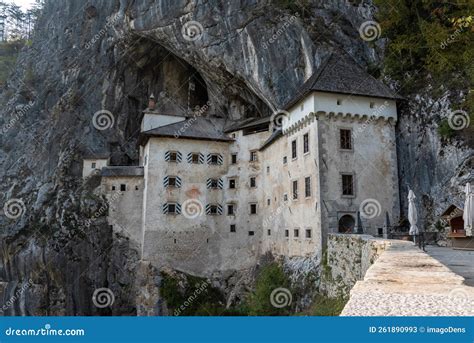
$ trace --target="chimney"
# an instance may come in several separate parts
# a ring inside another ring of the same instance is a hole
[[[154,110],[155,108],[156,103],[155,98],[153,94],[151,94],[149,98],[148,107],[149,110]]]

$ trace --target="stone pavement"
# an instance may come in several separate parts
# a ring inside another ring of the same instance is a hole
[[[474,251],[462,250],[456,250],[449,247],[445,247],[431,246],[432,245],[426,247],[427,253],[431,256],[439,261],[450,269],[455,273],[462,276],[465,280],[464,283],[470,286],[474,286]]]
[[[340,316],[474,316],[474,288],[464,284],[464,278],[454,273],[447,267],[429,255],[421,251],[410,242],[393,240],[387,249],[368,270],[363,280],[357,282],[351,291],[349,300]]]

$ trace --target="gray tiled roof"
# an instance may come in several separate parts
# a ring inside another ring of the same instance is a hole
[[[369,74],[362,68],[350,57],[344,53],[332,53],[321,64],[317,71],[305,82],[297,93],[283,108],[288,109],[305,96],[312,91],[318,91],[347,94],[367,96],[392,99],[402,99],[402,97],[398,96],[386,85]]]
[[[115,176],[142,176],[144,175],[144,171],[142,166],[110,166],[102,168],[101,173],[102,176],[112,177]]]
[[[212,117],[208,118],[200,117],[192,117],[180,122],[167,125],[140,133],[140,144],[144,144],[149,137],[167,137],[182,138],[197,139],[217,141],[232,141],[233,139],[224,134],[225,119]]]

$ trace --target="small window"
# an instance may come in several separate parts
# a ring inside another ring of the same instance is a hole
[[[229,215],[233,215],[235,214],[234,209],[235,211],[234,204],[228,204],[227,207],[227,214]]]
[[[297,144],[296,140],[293,140],[291,143],[291,149],[292,159],[296,159],[297,157]]]
[[[231,157],[231,164],[236,164],[237,162],[237,154],[232,154]]]
[[[230,232],[235,233],[236,231],[236,225],[235,224],[231,224],[230,227]]]
[[[269,229],[267,229],[267,235],[270,236],[271,236],[271,230]]]
[[[250,214],[257,214],[257,205],[256,203],[252,203],[251,205],[250,203]]]
[[[210,184],[209,188],[214,189],[215,189],[219,188],[219,184],[218,179],[212,179],[210,180]]]
[[[370,102],[370,108],[374,108],[375,107],[375,103],[374,102]]]
[[[112,185],[111,188],[112,191],[115,191],[116,190],[116,186],[114,185]]]
[[[144,160],[144,164],[146,167],[147,163],[147,155],[145,155]]]
[[[209,208],[208,214],[213,215],[217,215],[218,211],[218,206],[216,205],[210,205]]]
[[[200,163],[199,154],[197,153],[193,153],[192,156],[191,160],[193,164],[198,164]]]
[[[284,156],[283,159],[283,164],[287,164],[287,156]]]
[[[305,237],[307,238],[311,238],[312,236],[312,234],[311,229],[306,229],[305,232]]]
[[[218,163],[218,155],[214,154],[210,156],[210,164],[217,165]]]
[[[337,105],[341,105],[342,104],[342,100],[341,99],[337,99]]]
[[[169,177],[168,180],[168,186],[171,187],[176,187],[176,177]]]
[[[340,129],[340,148],[346,150],[351,150],[352,148],[351,130],[349,129]]]
[[[135,190],[139,190],[139,186],[135,186]]]
[[[170,152],[169,157],[169,162],[177,162],[177,153],[175,152]]]
[[[298,198],[298,181],[296,180],[292,182],[292,188],[293,196],[293,200],[299,199]]]
[[[304,109],[304,104],[305,103],[301,104],[300,109],[302,112]]]
[[[267,166],[266,169],[268,175],[270,172],[270,166]]]
[[[178,243],[177,242],[176,238],[175,240],[174,238],[174,244]]]
[[[309,134],[307,133],[303,135],[303,153],[308,153],[309,151]]]
[[[176,204],[170,204],[172,203],[168,204],[168,214],[176,214]]]
[[[125,184],[121,184],[120,187],[120,191],[124,192],[125,190],[126,192],[126,185]]]
[[[285,231],[285,237],[289,237],[289,231],[287,228]]]
[[[297,238],[299,237],[299,229],[294,229],[294,237]]]
[[[306,177],[305,180],[305,197],[311,197],[311,179],[310,177]]]
[[[286,193],[283,195],[283,199],[284,201],[288,201],[288,194]]]
[[[91,168],[95,169],[96,167],[96,162],[92,162],[91,164]]]
[[[251,188],[255,188],[256,186],[256,177],[250,177],[250,186]]]
[[[235,189],[236,187],[236,180],[234,179],[229,179],[229,189]]]
[[[254,236],[254,231],[249,231],[248,234],[250,236]]]
[[[340,177],[342,177],[342,195],[347,196],[353,196],[354,194],[353,175],[349,174],[344,174]]]
[[[269,197],[267,200],[267,205],[269,206],[271,204],[271,200]]]
[[[234,133],[232,133],[231,136],[232,138],[236,138],[236,134]]]
[[[257,153],[257,152],[255,149],[254,151],[250,151],[250,162],[254,162],[258,160]]]

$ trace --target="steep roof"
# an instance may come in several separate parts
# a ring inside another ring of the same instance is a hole
[[[369,74],[362,68],[350,57],[344,53],[331,53],[321,64],[317,71],[305,82],[297,93],[283,108],[289,109],[310,92],[317,91],[355,95],[367,96],[392,99],[402,99],[402,97],[398,96],[386,85]]]
[[[196,139],[216,141],[232,141],[233,139],[225,135],[224,132],[225,119],[212,117],[211,118],[197,117],[191,117],[193,118],[188,118],[183,121],[163,126],[143,132],[140,135],[139,143],[142,145],[145,144],[149,137],[167,137]]]
[[[144,175],[144,171],[143,167],[139,166],[110,166],[102,168],[101,173],[102,176],[112,177],[117,176],[142,176]]]
[[[249,118],[244,119],[232,124],[232,125],[225,129],[225,132],[229,132],[236,131],[247,128],[249,128],[263,124],[269,123],[271,119],[271,116],[265,116],[267,117]]]
[[[260,148],[259,150],[262,151],[264,150],[270,145],[283,135],[281,129],[276,129],[272,134],[263,144]]]

